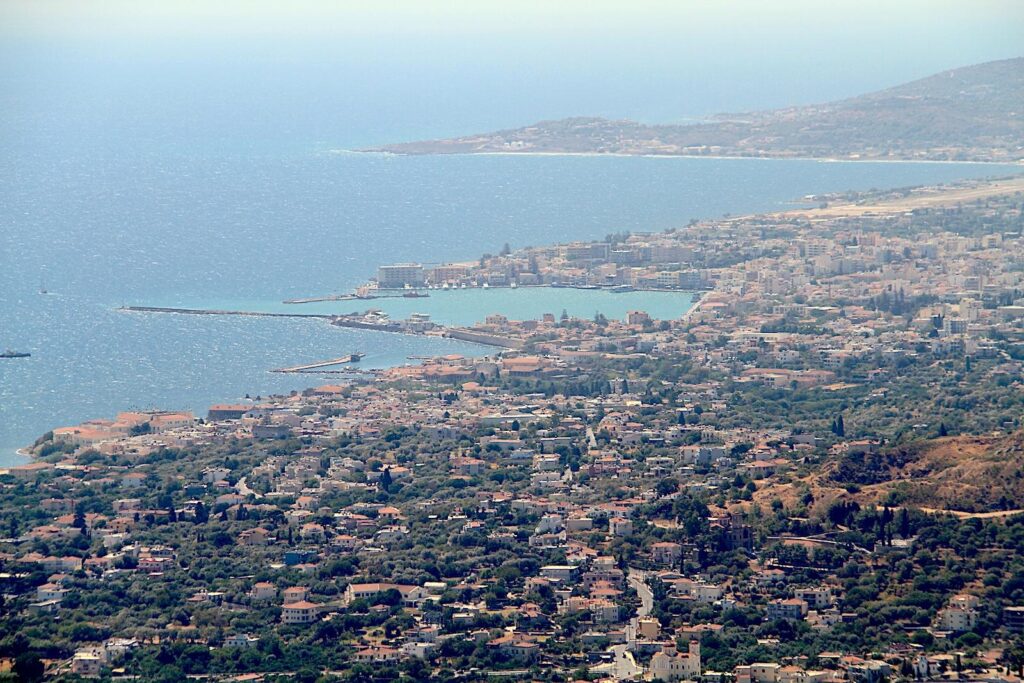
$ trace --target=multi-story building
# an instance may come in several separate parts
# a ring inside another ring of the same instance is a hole
[[[425,278],[423,266],[417,263],[403,263],[383,266],[378,267],[378,287],[386,289],[399,289],[409,286],[415,287],[425,285]]]

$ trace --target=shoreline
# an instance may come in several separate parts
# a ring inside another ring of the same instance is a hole
[[[595,157],[666,159],[750,160],[767,161],[813,161],[823,163],[883,163],[906,164],[932,164],[1024,167],[1024,159],[1006,161],[982,160],[871,158],[792,156],[702,155],[667,153],[580,152],[560,151],[518,151],[399,152],[377,149],[350,150],[337,148],[326,150],[327,154],[361,154],[400,157],[480,156],[564,157]]]

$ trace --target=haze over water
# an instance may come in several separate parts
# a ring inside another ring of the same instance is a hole
[[[854,55],[852,43],[836,39],[817,64],[800,67],[786,51],[764,54],[741,39],[757,26],[714,27],[725,20],[713,12],[682,34],[660,26],[648,40],[628,21],[619,33],[598,25],[561,41],[554,22],[513,35],[525,18],[491,17],[482,25],[404,24],[366,15],[345,41],[289,24],[278,39],[246,21],[237,33],[206,33],[202,21],[160,23],[159,17],[139,16],[131,26],[51,21],[46,9],[71,7],[58,2],[8,4],[0,36],[0,347],[33,352],[31,359],[0,361],[0,461],[50,428],[135,407],[191,408],[201,414],[211,402],[323,383],[321,378],[267,374],[269,368],[362,350],[369,368],[406,362],[409,355],[489,352],[474,345],[330,328],[320,321],[137,315],[116,312],[121,303],[214,306],[235,302],[266,310],[285,298],[348,290],[372,276],[380,262],[470,260],[489,250],[601,237],[613,231],[667,230],[695,218],[777,209],[809,193],[932,183],[1020,170],[981,165],[845,163],[790,161],[542,157],[461,157],[407,158],[337,153],[372,144],[494,129],[569,115],[627,116],[652,121],[680,120],[718,111],[800,103],[851,95],[959,65],[1010,56],[1017,36],[1012,26],[989,32],[987,42],[915,53],[913,47],[956,37],[952,18],[938,19],[886,48]],[[684,311],[689,298],[667,303],[643,295],[565,292],[557,302],[520,289],[506,305],[507,292],[478,293],[469,307],[464,300],[416,302],[442,320],[507,308],[517,314],[569,311],[587,317],[602,307],[658,308],[667,315]],[[833,30],[826,23],[813,41],[827,44]],[[592,60],[588,36],[606,48]],[[711,50],[725,36],[733,50]],[[359,304],[344,301],[337,310],[350,311]],[[841,66],[856,56],[856,70]]]

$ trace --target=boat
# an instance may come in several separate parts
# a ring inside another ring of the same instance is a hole
[[[426,298],[431,296],[427,293],[416,291],[409,291],[402,294],[402,298]]]
[[[1,353],[0,354],[0,358],[22,358],[29,357],[32,355],[27,352],[18,352],[8,349]]]
[[[361,361],[365,356],[365,354],[360,352],[355,352],[350,354],[349,362],[354,363]]]
[[[614,293],[623,293],[636,291],[634,286],[625,284],[610,287],[610,291]]]

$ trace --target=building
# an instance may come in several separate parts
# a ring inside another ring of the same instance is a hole
[[[243,405],[236,405],[218,404],[210,407],[207,414],[208,421],[215,421],[235,419],[239,419],[251,409],[251,406]]]
[[[370,583],[366,584],[349,584],[344,594],[344,604],[351,604],[354,600],[368,599],[378,594],[392,590],[397,590],[402,597],[403,605],[411,607],[418,606],[428,595],[427,591],[419,586],[384,583]]]
[[[632,521],[627,518],[618,517],[614,517],[609,520],[609,533],[614,536],[630,536],[633,532],[633,526]]]
[[[832,606],[832,598],[831,589],[825,585],[820,587],[802,588],[795,589],[795,597],[805,601],[810,609],[820,610]]]
[[[767,618],[769,621],[780,620],[798,620],[803,618],[807,614],[808,608],[808,604],[804,600],[793,598],[794,599],[775,600],[769,603],[767,607]]]
[[[682,557],[682,545],[672,542],[659,542],[652,545],[652,560],[657,564],[672,566],[678,565]]]
[[[310,624],[317,620],[318,605],[303,600],[295,603],[287,604],[282,607],[281,621],[285,624],[300,625]]]
[[[399,289],[408,287],[417,287],[425,285],[425,276],[423,266],[415,262],[380,266],[378,269],[377,286],[384,289]]]
[[[71,669],[73,674],[83,677],[100,677],[102,669],[102,660],[100,656],[93,652],[86,652],[78,652],[73,656]]]
[[[627,324],[632,325],[644,325],[651,322],[649,314],[643,311],[634,310],[627,313]]]
[[[275,599],[277,595],[277,588],[273,583],[267,582],[257,582],[250,590],[249,595],[251,599],[259,601],[269,601]]]
[[[689,644],[688,652],[684,654],[678,653],[673,645],[665,645],[662,650],[654,655],[651,660],[650,670],[653,679],[664,681],[695,680],[699,678],[701,673],[701,664],[700,645],[698,641],[692,639]]]
[[[1024,632],[1024,606],[1012,606],[1004,608],[1003,613],[1003,624],[1008,630],[1019,633]]]
[[[253,648],[258,644],[259,638],[250,634],[235,634],[226,638],[224,643],[225,647],[246,648]]]
[[[400,659],[401,651],[397,649],[381,646],[376,647],[367,647],[354,653],[354,661],[362,663],[385,662],[396,661]]]

